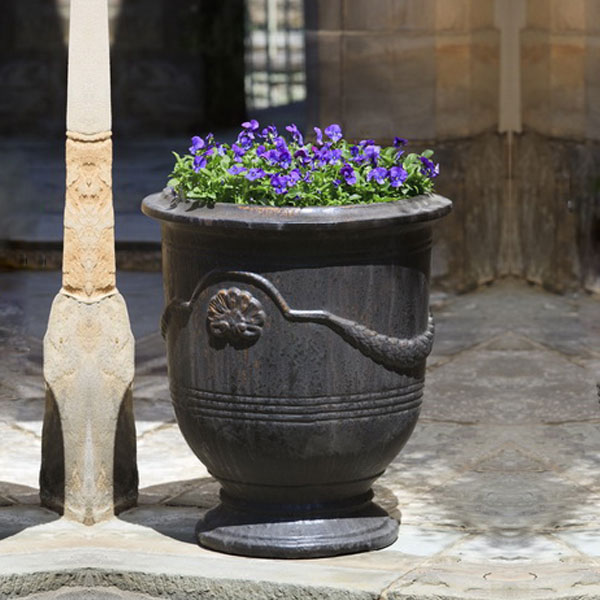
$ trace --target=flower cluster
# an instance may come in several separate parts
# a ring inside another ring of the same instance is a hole
[[[372,140],[363,140],[354,145],[345,140],[340,125],[333,124],[324,129],[314,128],[314,142],[305,143],[303,135],[295,124],[286,126],[287,137],[282,136],[272,124],[263,129],[255,119],[243,123],[236,141],[230,145],[217,143],[211,133],[205,137],[193,136],[188,155],[180,156],[175,152],[176,162],[168,183],[179,199],[203,205],[218,202],[280,206],[344,205],[349,204],[387,201],[412,197],[433,192],[433,180],[439,173],[439,165],[431,161],[432,151],[426,150],[421,154],[405,153],[404,148],[408,141],[396,136],[392,147],[383,148]]]

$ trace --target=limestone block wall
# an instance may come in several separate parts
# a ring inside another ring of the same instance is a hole
[[[521,33],[521,49],[523,133],[516,141],[515,186],[515,205],[517,212],[518,269],[527,279],[557,290],[565,290],[580,284],[591,290],[600,291],[600,2],[596,0],[526,0],[527,22]]]
[[[358,0],[306,0],[308,125],[340,123],[349,138],[373,138],[382,143],[390,143],[396,134],[411,140],[410,148],[417,150],[432,147],[443,166],[437,189],[455,201],[454,212],[438,228],[434,256],[433,274],[438,282],[454,289],[468,289],[492,280],[509,268],[497,258],[507,254],[504,232],[503,187],[506,176],[505,140],[496,133],[498,118],[500,34],[494,23],[494,0],[376,0],[368,3]]]
[[[454,213],[439,227],[434,252],[434,277],[449,288],[465,290],[508,274],[522,277],[558,292],[579,287],[600,291],[600,177],[598,148],[600,140],[600,0],[370,0],[306,0],[308,105],[310,126],[338,122],[350,138],[374,138],[388,144],[396,134],[409,138],[413,149],[434,148],[442,167],[437,190],[454,201]],[[501,72],[517,78],[510,83],[517,114],[506,127],[507,106],[499,104]],[[515,66],[501,68],[502,43],[519,45]],[[524,11],[523,24],[515,14]],[[506,26],[518,28],[507,33]]]
[[[429,140],[471,136],[494,128],[497,122],[499,35],[493,24],[493,0],[376,0],[369,2],[358,0],[307,0],[306,7],[307,39],[308,52],[309,122],[340,122],[351,136],[359,138],[368,136],[387,141],[399,134],[414,140]]]

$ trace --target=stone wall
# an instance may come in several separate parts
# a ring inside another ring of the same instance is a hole
[[[600,139],[600,0],[511,0],[511,10],[523,9],[526,23],[520,34],[521,94],[516,96],[517,125],[506,133],[499,133],[500,66],[502,33],[497,27],[498,10],[506,9],[509,0],[362,0],[306,0],[309,125],[340,123],[349,138],[374,138],[388,144],[396,134],[410,139],[412,149],[433,148],[443,168],[436,189],[454,200],[454,213],[438,228],[432,273],[439,284],[462,291],[506,275],[520,276],[558,292],[584,287],[600,292],[600,177],[598,148]]]
[[[528,279],[554,290],[563,291],[582,284],[588,290],[600,291],[600,0],[526,0],[527,22],[521,34],[522,99],[524,133],[515,142],[515,197],[517,214],[519,257],[518,272]]]

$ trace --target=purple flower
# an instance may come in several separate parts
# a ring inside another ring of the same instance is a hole
[[[351,146],[350,148],[350,152],[352,157],[351,159],[355,164],[360,165],[367,160],[367,157],[361,154],[361,150],[362,149],[357,146]]]
[[[288,149],[286,148],[279,151],[279,154],[278,161],[281,166],[288,169],[291,164],[292,160],[292,156]]]
[[[261,178],[265,176],[265,171],[259,168],[251,168],[248,172],[245,177],[250,181],[253,181],[257,179]]]
[[[434,178],[439,175],[439,164],[435,164],[427,158],[421,155],[420,159],[423,165],[421,169],[421,173],[429,177],[430,178]]]
[[[337,187],[341,184],[341,180],[339,179],[335,179],[333,180],[333,184],[336,188]]]
[[[331,143],[328,143],[319,149],[315,147],[315,158],[318,162],[319,166],[324,166],[328,164],[334,164],[340,160],[342,156],[341,150],[337,149],[331,149]]]
[[[242,127],[247,130],[253,132],[257,131],[259,127],[259,122],[255,119],[251,119],[253,120],[247,121],[242,123]]]
[[[286,126],[286,130],[291,133],[292,137],[292,138],[297,144],[301,146],[304,144],[304,140],[301,132],[300,132],[295,124],[291,124],[291,125]]]
[[[325,133],[335,144],[338,140],[342,138],[342,131],[340,126],[336,124],[332,124],[325,129]]]
[[[387,169],[381,167],[377,167],[368,172],[366,176],[367,181],[372,181],[370,180],[375,179],[377,183],[381,184],[385,183],[388,173]]]
[[[364,147],[364,151],[367,158],[370,159],[373,165],[376,165],[378,160],[381,149],[381,147],[377,145],[370,144]]]
[[[234,155],[234,159],[237,163],[242,161],[242,157],[246,154],[246,150],[234,143],[231,147],[233,151]]]
[[[272,164],[274,165],[278,163],[280,154],[278,150],[276,149],[270,149],[263,154],[263,157]]]
[[[267,152],[266,147],[263,145],[259,145],[256,149],[256,154],[259,158],[263,158]]]
[[[205,142],[201,137],[197,136],[193,136],[191,139],[192,145],[189,149],[190,154],[194,154],[205,147]]]
[[[262,130],[261,135],[265,138],[276,137],[278,134],[276,127],[274,125],[270,125],[268,126]]]
[[[406,170],[399,166],[394,166],[389,171],[389,176],[392,187],[400,187],[404,182],[407,178],[408,174]]]
[[[193,168],[195,172],[199,172],[202,169],[206,167],[207,163],[207,161],[205,155],[197,155],[194,159],[193,164]]]
[[[345,163],[343,167],[340,169],[340,173],[344,178],[348,185],[354,185],[357,180],[355,172],[351,165],[349,163]]]
[[[214,135],[212,132],[210,133],[208,133],[206,137],[206,144],[209,146],[214,145],[215,140]]]
[[[250,130],[246,130],[239,133],[237,140],[237,142],[245,151],[251,148],[255,136]]]
[[[294,153],[294,157],[298,159],[301,163],[303,165],[308,165],[312,162],[312,158],[304,148],[301,148]]]
[[[246,168],[240,165],[234,165],[228,169],[228,173],[229,173],[233,175],[237,175],[246,171]]]
[[[404,146],[409,142],[406,139],[399,137],[396,136],[393,143],[394,147],[398,148],[402,146]]]
[[[289,186],[291,187],[297,183],[302,177],[302,175],[299,169],[294,169],[289,172],[288,179]]]
[[[362,140],[359,142],[359,146],[364,147],[366,146],[375,144],[374,140]]]
[[[318,127],[314,127],[314,129],[316,136],[316,141],[318,145],[322,145],[323,143],[323,134],[320,128]]]
[[[288,180],[284,175],[276,174],[272,174],[270,180],[271,184],[277,194],[284,194],[287,190],[287,186]]]

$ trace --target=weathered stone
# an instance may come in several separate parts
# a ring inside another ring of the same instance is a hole
[[[115,512],[134,505],[137,497],[137,472],[135,446],[135,433],[131,392],[134,344],[124,300],[117,292],[95,302],[85,303],[61,293],[54,300],[44,343],[44,377],[47,385],[46,406],[42,444],[42,465],[40,481],[42,503],[76,520],[89,524],[111,517]]]
[[[341,67],[342,53],[342,34],[338,32],[319,32],[307,31],[306,36],[307,86],[309,90],[320,90],[314,94],[309,93],[307,99],[307,108],[309,119],[317,125],[326,126],[339,121],[342,113],[342,71]]]
[[[71,0],[69,22],[69,39],[67,123],[67,130],[86,135],[94,135],[111,130],[111,100],[108,19],[107,2],[83,0]],[[93,160],[94,165],[99,164]]]
[[[360,0],[343,0],[343,20],[344,29],[350,31],[398,31],[407,30],[420,32],[433,30],[435,25],[436,4],[434,0],[376,0],[366,3]]]
[[[67,180],[64,225],[63,278],[63,290],[76,297],[89,298],[99,297],[114,290],[116,284],[114,238],[114,216],[112,204],[112,145],[109,131],[92,136],[68,132],[66,154]]]
[[[560,0],[551,0],[548,2],[550,5],[552,30],[562,32],[580,32],[586,29],[586,5],[589,4],[589,0],[571,0],[567,3]]]

